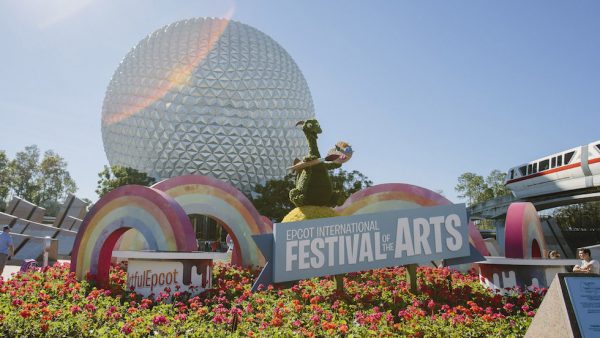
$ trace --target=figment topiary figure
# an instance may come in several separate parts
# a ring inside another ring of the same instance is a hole
[[[339,192],[333,190],[328,170],[339,168],[342,162],[341,154],[334,154],[330,153],[325,159],[322,159],[317,145],[318,134],[322,132],[321,128],[317,120],[311,119],[312,120],[301,121],[296,125],[301,125],[309,146],[309,155],[305,157],[302,162],[297,160],[291,168],[296,171],[296,187],[290,191],[289,196],[292,203],[297,207],[310,206],[324,206],[331,207],[339,204]]]
[[[350,145],[343,141],[336,144],[335,148],[330,150],[327,157],[321,158],[317,143],[318,134],[322,132],[321,127],[316,119],[297,122],[302,129],[307,139],[309,147],[309,154],[301,161],[297,159],[291,169],[296,172],[296,186],[289,192],[290,201],[297,207],[284,217],[283,222],[290,222],[338,216],[338,213],[331,207],[343,203],[340,192],[333,190],[328,170],[338,168],[351,158],[353,151]],[[343,276],[335,276],[336,288],[340,293],[345,294],[343,287]]]

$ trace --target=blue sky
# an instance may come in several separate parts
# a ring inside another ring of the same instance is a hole
[[[306,78],[313,97],[316,114],[325,132],[318,141],[323,151],[342,139],[350,142],[356,152],[344,169],[361,171],[377,184],[395,182],[412,184],[439,191],[454,202],[461,202],[454,190],[459,175],[468,171],[486,175],[495,168],[502,170],[539,157],[600,139],[600,3],[595,1],[307,1],[194,1],[0,0],[0,147],[11,157],[29,144],[56,151],[68,161],[68,168],[79,188],[77,195],[95,200],[97,174],[107,162],[102,143],[100,124],[102,103],[109,80],[123,57],[145,36],[171,22],[194,17],[228,17],[252,26],[272,37],[293,57]]]

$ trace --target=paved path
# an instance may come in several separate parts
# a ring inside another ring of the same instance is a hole
[[[2,274],[3,279],[6,280],[12,277],[11,276],[11,275],[16,273],[21,270],[20,269],[21,265],[15,265],[14,266],[15,262],[8,261],[6,265]],[[58,260],[58,262],[63,263],[68,263],[71,261],[69,260]],[[38,264],[40,263],[38,260]],[[13,265],[10,264],[12,263]]]
[[[9,265],[7,264],[4,269],[2,275],[3,279],[6,280],[10,278],[12,274],[18,272],[20,269],[20,265]]]

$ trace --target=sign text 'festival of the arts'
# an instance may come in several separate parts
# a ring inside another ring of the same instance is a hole
[[[394,266],[410,264],[426,264],[434,260],[438,260],[468,256],[470,252],[468,236],[468,220],[464,204],[451,205],[376,213],[275,224],[271,241],[272,251],[271,267],[265,272],[269,273],[272,268],[272,282],[280,282]]]

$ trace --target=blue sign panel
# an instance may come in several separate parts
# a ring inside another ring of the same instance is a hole
[[[425,264],[437,260],[469,256],[468,221],[464,204],[451,205],[339,217],[275,224],[273,234],[273,258],[268,267],[273,272],[273,283],[304,279],[314,277],[347,273],[385,267],[413,264]]]
[[[595,274],[590,276],[568,276],[564,277],[577,323],[581,334],[583,338],[600,336],[600,324],[598,320],[600,317],[600,277]]]

